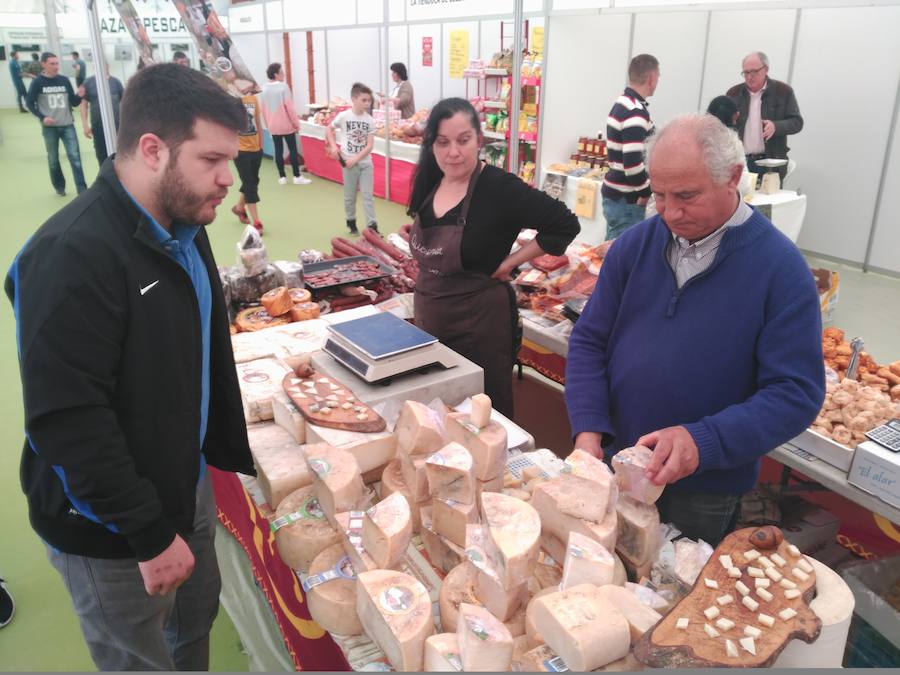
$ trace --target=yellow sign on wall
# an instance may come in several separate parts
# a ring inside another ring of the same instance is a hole
[[[469,60],[469,30],[451,30],[449,40],[449,77],[456,79],[461,79]]]
[[[530,51],[535,54],[544,54],[544,26],[533,26],[531,32]]]

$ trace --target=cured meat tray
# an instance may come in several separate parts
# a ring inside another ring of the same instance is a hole
[[[370,256],[354,256],[308,264],[304,266],[304,282],[312,290],[318,291],[347,284],[365,282],[392,276],[398,274],[397,270]]]

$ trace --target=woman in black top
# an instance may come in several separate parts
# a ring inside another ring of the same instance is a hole
[[[421,266],[415,293],[415,315],[418,326],[484,369],[484,388],[496,409],[508,417],[513,417],[512,370],[515,360],[514,336],[518,318],[514,292],[509,282],[511,272],[521,264],[545,253],[561,255],[581,229],[576,216],[562,203],[525,184],[516,176],[492,166],[484,166],[478,157],[483,140],[479,118],[469,101],[458,98],[443,99],[432,109],[425,130],[408,212],[415,220],[410,239],[412,253]],[[534,240],[510,253],[521,229],[533,228],[539,232]]]

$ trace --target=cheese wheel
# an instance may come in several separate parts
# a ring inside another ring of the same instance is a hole
[[[615,568],[615,560],[612,554],[600,544],[576,532],[570,532],[563,565],[563,575],[559,590],[563,590],[584,583],[590,583],[600,586],[613,583]]]
[[[491,421],[484,427],[480,429],[473,424],[468,415],[461,413],[448,413],[446,420],[446,433],[449,440],[459,443],[468,449],[473,458],[475,477],[484,482],[502,475],[507,459],[507,444],[508,440],[506,430],[500,423]]]
[[[429,455],[437,451],[447,443],[443,424],[438,412],[419,402],[408,400],[403,405],[394,431],[397,437],[398,449],[410,455]]]
[[[462,670],[462,665],[460,660],[457,633],[442,633],[430,636],[425,640],[424,671],[429,672],[457,672]]]
[[[425,640],[434,633],[430,600],[426,588],[413,577],[401,572],[377,569],[358,574],[357,593],[357,613],[365,632],[382,650],[395,670],[402,671],[422,671],[424,664]]]
[[[350,511],[358,508],[363,504],[365,490],[355,457],[346,451],[322,444],[304,446],[308,464],[313,477],[313,482],[320,505],[327,518],[333,523],[336,513]]]
[[[263,294],[259,301],[271,317],[281,316],[289,313],[293,305],[292,298],[286,287],[280,286]]]
[[[511,665],[513,649],[513,637],[504,624],[483,606],[464,603],[460,605],[457,634],[460,657],[464,671],[491,672],[506,672]]]
[[[630,650],[630,630],[627,621],[614,605],[600,595],[597,587],[590,583],[534,598],[534,626],[549,647],[563,659],[572,671],[584,671],[593,670],[625,656]]]
[[[302,572],[308,572],[313,561],[322,551],[340,541],[340,535],[325,518],[320,509],[313,486],[306,486],[295,491],[282,500],[275,514],[273,525],[277,527],[274,534],[279,555],[286,565]],[[296,514],[296,517],[290,517],[291,523],[278,527],[279,520]]]
[[[300,488],[311,484],[312,480],[303,450],[286,431],[274,424],[266,423],[257,425],[249,425],[247,429],[251,452],[257,474],[257,480],[261,491],[270,507],[277,509],[282,500],[291,493]]]
[[[623,587],[612,585],[603,585],[598,588],[599,595],[609,601],[618,611],[622,613],[629,625],[631,635],[632,645],[636,643],[646,631],[650,630],[663,617],[660,613],[641,602],[634,593]]]
[[[665,486],[659,486],[652,483],[646,476],[645,472],[652,456],[652,450],[644,446],[639,445],[621,450],[612,458],[612,464],[620,491],[635,500],[648,504],[653,504],[658,500]]]
[[[603,461],[580,449],[576,449],[566,458],[564,468],[560,478],[566,485],[566,489],[560,493],[557,506],[565,514],[600,524],[606,516],[615,479],[607,466]]]
[[[336,568],[344,575],[314,586],[307,591],[306,598],[310,614],[314,621],[327,632],[342,635],[358,635],[363,632],[356,610],[356,579],[352,578],[355,573],[348,557],[340,544],[336,543],[322,551],[310,565],[309,574],[311,578]]]
[[[623,494],[618,501],[616,508],[617,512],[617,530],[616,549],[636,567],[642,566],[656,558],[660,543],[660,519],[658,510],[654,504],[647,504],[634,500]]]
[[[306,422],[299,410],[290,398],[283,392],[278,392],[273,395],[272,401],[273,419],[275,424],[288,432],[296,443],[301,444],[306,443]]]
[[[574,531],[596,541],[611,551],[615,549],[617,528],[617,518],[615,510],[609,511],[601,523],[595,523],[563,513],[558,505],[568,487],[566,481],[560,477],[539,483],[534,488],[530,505],[539,513],[544,533],[552,535],[562,542],[568,541],[569,532]]]
[[[494,570],[488,569],[477,569],[475,580],[475,594],[479,601],[483,605],[500,621],[507,621],[528,601],[528,581],[514,587],[506,587],[501,583]]]
[[[380,493],[382,500],[394,493],[401,493],[406,499],[410,506],[412,519],[413,532],[419,532],[421,527],[421,509],[424,504],[430,506],[430,500],[422,503],[415,502],[412,497],[403,480],[400,460],[396,458],[386,464],[381,476],[381,489]]]
[[[541,522],[537,511],[525,502],[499,493],[486,493],[481,496],[481,517],[485,527],[485,553],[490,564],[496,571],[501,583],[510,587],[517,586],[527,582],[534,569],[540,547]]]
[[[262,307],[249,307],[239,312],[235,320],[235,324],[241,332],[253,332],[274,326],[290,324],[291,318],[284,316],[273,317]]]
[[[416,503],[428,500],[430,496],[429,487],[425,462],[425,458],[421,456],[410,455],[405,451],[398,447],[397,455],[400,460],[401,471],[403,476],[403,480]]]
[[[475,504],[461,504],[451,500],[447,501],[435,498],[432,503],[432,528],[435,532],[457,545],[462,547],[466,547],[466,525],[479,522],[479,513]]]
[[[379,568],[392,568],[399,563],[406,551],[412,535],[411,515],[409,505],[403,495],[396,493],[379,502],[366,511],[362,532],[363,546]]]
[[[312,297],[311,293],[307,288],[289,288],[288,291],[293,305],[305,303],[310,301]]]
[[[308,443],[323,443],[340,448],[352,454],[356,459],[361,474],[365,474],[376,469],[381,469],[389,462],[396,457],[396,437],[387,431],[366,433],[343,430],[309,424],[307,427]]]
[[[466,504],[476,504],[476,481],[473,471],[473,459],[468,450],[460,444],[451,442],[425,459],[425,465],[430,494],[434,497]]]
[[[290,320],[296,322],[320,318],[321,309],[317,303],[308,301],[295,304],[290,308]]]
[[[423,522],[420,531],[420,535],[432,566],[441,570],[446,574],[466,560],[465,550],[438,534],[425,524],[426,514],[430,525],[430,505],[422,509]]]

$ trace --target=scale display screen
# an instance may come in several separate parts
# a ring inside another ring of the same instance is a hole
[[[329,330],[357,348],[371,358],[377,360],[414,350],[437,342],[437,338],[388,312],[384,312],[379,314],[365,317],[330,326]]]

